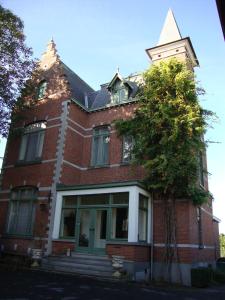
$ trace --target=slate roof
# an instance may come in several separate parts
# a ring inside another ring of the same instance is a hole
[[[66,76],[70,86],[72,94],[72,97],[76,99],[82,106],[85,106],[85,96],[94,92],[94,90],[84,81],[75,73],[68,67],[63,63],[62,62],[63,71]]]
[[[107,89],[108,85],[109,84],[105,84],[101,85],[101,89],[97,91],[93,89],[75,73],[68,67],[63,63],[62,62],[63,71],[66,76],[69,83],[71,89],[72,97],[76,102],[77,103],[86,108],[86,110],[94,110],[106,107],[106,106],[110,105],[111,100],[111,96],[109,90]],[[132,101],[136,94],[138,89],[138,86],[136,82],[129,81],[123,80],[123,82],[128,84],[130,88],[130,94],[129,98],[127,102],[128,102]],[[85,97],[87,98],[86,100],[85,102]],[[88,108],[86,104],[87,104],[88,102]]]

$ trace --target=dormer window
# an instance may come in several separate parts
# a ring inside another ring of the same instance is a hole
[[[117,81],[114,85],[111,90],[111,103],[114,104],[118,104],[127,101],[128,97],[128,89],[121,81],[117,80]]]
[[[47,81],[45,80],[44,80],[40,82],[38,87],[37,94],[37,99],[40,99],[44,97],[46,92],[47,85]]]

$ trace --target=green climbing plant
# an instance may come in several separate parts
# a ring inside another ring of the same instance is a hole
[[[202,188],[199,183],[199,171],[200,173],[199,154],[204,156],[206,145],[203,137],[213,113],[202,108],[199,103],[197,95],[205,93],[203,89],[198,88],[193,72],[188,68],[186,64],[174,58],[171,59],[161,62],[150,67],[143,75],[143,83],[140,87],[138,95],[138,106],[132,118],[127,120],[116,120],[115,123],[118,135],[132,135],[135,141],[133,149],[133,164],[142,166],[145,171],[144,183],[147,189],[153,194],[153,198],[159,198],[163,200],[165,205],[164,213],[165,227],[165,258],[168,268],[168,274],[171,273],[171,266],[174,259],[178,262],[179,260],[176,244],[176,201],[180,198],[190,199],[194,204],[199,206],[208,201],[210,196],[209,192]],[[171,248],[172,243],[175,247]]]
[[[134,137],[135,143],[133,150],[134,157],[133,163],[144,167],[146,176],[144,182],[149,191],[163,195],[168,195],[180,198],[185,197],[191,198],[194,204],[200,205],[207,201],[209,194],[197,184],[199,173],[199,155],[205,152],[206,144],[204,141],[203,136],[207,128],[209,117],[214,114],[210,111],[204,110],[200,105],[198,99],[198,94],[205,92],[198,88],[192,71],[189,70],[184,63],[174,58],[152,66],[143,74],[144,83],[141,87],[138,96],[139,100],[137,109],[132,119],[114,121],[119,135],[129,134]]]

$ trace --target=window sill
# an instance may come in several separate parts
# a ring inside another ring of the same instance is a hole
[[[15,165],[15,167],[25,166],[28,165],[41,164],[42,162],[42,160],[40,159],[36,159],[38,160],[30,161],[17,161]]]
[[[122,162],[121,161],[120,166],[130,166],[131,164],[131,162]]]
[[[101,165],[91,166],[87,169],[91,169],[89,170],[94,169],[107,168],[111,167],[110,166],[109,164],[104,164],[106,165]]]

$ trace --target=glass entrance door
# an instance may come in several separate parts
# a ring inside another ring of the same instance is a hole
[[[97,253],[104,253],[105,249],[107,236],[108,210],[99,208],[100,209],[94,208],[88,209],[79,209],[78,214],[78,237],[77,250],[82,252]]]

